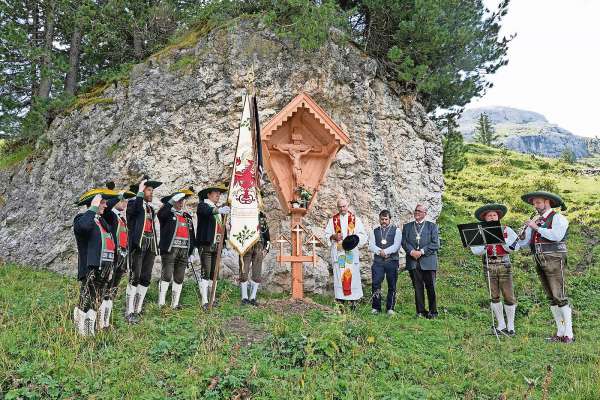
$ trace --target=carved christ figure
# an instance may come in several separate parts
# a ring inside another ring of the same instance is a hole
[[[316,149],[310,145],[304,144],[301,142],[296,141],[292,144],[281,144],[275,145],[272,147],[279,151],[288,155],[292,162],[292,173],[294,181],[295,186],[303,185],[302,177],[302,173],[301,158],[305,155]]]

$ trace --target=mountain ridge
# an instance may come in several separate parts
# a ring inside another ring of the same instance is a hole
[[[565,150],[572,150],[577,158],[589,157],[590,153],[588,146],[588,138],[576,135],[559,125],[550,123],[544,115],[537,112],[504,106],[489,106],[468,109],[464,111],[458,121],[460,131],[467,142],[473,142],[479,116],[483,113],[487,114],[499,137],[499,142],[507,148],[518,152],[550,157],[560,157]]]

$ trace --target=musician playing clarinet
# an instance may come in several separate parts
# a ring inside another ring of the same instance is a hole
[[[548,341],[566,343],[572,343],[574,339],[572,324],[572,311],[565,293],[565,279],[567,256],[567,249],[566,242],[569,222],[565,216],[553,210],[559,207],[564,211],[566,206],[562,199],[556,194],[542,191],[537,191],[523,195],[522,200],[534,206],[538,215],[536,219],[527,222],[527,226],[518,243],[519,247],[530,247],[536,264],[536,270],[543,288],[550,303],[550,307],[556,323],[557,329],[557,334],[547,339]]]

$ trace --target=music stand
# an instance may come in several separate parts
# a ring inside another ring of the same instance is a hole
[[[458,227],[462,242],[463,247],[495,245],[502,245],[506,244],[504,238],[503,229],[499,221],[490,221],[488,222],[483,222],[464,224],[459,224]],[[491,282],[489,272],[488,254],[486,249],[485,253],[486,272],[490,302],[490,304],[492,299],[491,288]],[[498,341],[499,341],[498,333],[495,324],[493,309],[490,307],[493,331]]]

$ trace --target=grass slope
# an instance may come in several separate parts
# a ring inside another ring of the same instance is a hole
[[[363,303],[356,312],[334,313],[319,307],[298,310],[277,302],[277,295],[268,299],[273,305],[257,308],[239,308],[237,288],[227,283],[220,288],[221,306],[210,315],[199,311],[192,281],[185,284],[182,298],[184,309],[176,312],[157,309],[157,288],[154,282],[147,296],[147,309],[140,325],[126,327],[120,314],[123,289],[116,303],[114,321],[115,329],[89,340],[75,336],[70,318],[78,291],[76,281],[53,273],[9,265],[0,268],[0,398],[112,398],[295,399],[597,399],[600,388],[600,321],[597,313],[600,306],[600,248],[597,244],[597,231],[600,220],[598,201],[599,178],[586,178],[564,173],[562,163],[476,146],[469,146],[468,167],[462,172],[448,177],[443,212],[440,220],[443,243],[438,288],[442,316],[434,321],[415,318],[412,291],[406,272],[399,276],[397,316],[371,316],[369,304]],[[471,213],[482,201],[505,201],[512,209],[506,220],[517,230],[531,210],[517,198],[525,190],[540,187],[559,190],[570,206],[571,227],[568,290],[573,302],[577,341],[574,345],[548,344],[542,339],[554,331],[554,324],[529,257],[522,255],[515,257],[515,277],[518,300],[517,337],[499,342],[487,334],[490,319],[487,296],[479,260],[460,247],[455,224],[472,220]],[[315,296],[316,302],[335,308],[330,297]]]

